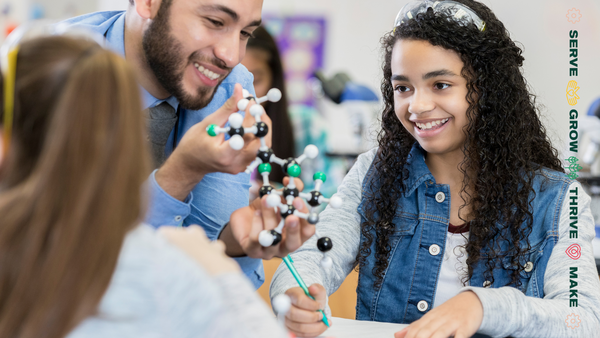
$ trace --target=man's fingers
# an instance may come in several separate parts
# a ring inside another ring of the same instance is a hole
[[[265,136],[265,141],[268,147],[271,147],[272,145],[272,134],[273,136],[272,127],[272,123],[270,117],[266,114],[262,114],[261,116],[261,120],[266,123],[269,129],[269,133]]]
[[[286,218],[284,227],[286,236],[284,244],[287,252],[282,252],[279,254],[283,255],[296,250],[303,244],[300,231],[300,220],[297,216],[291,215]]]
[[[239,84],[235,84],[233,95],[218,109],[213,113],[208,116],[200,122],[203,126],[207,126],[211,124],[215,124],[222,127],[226,124],[228,120],[230,115],[238,111],[237,102],[243,98],[242,90],[242,86]]]
[[[308,213],[309,211],[303,199],[299,197],[295,197],[297,198],[294,198],[293,203],[294,208],[300,212],[304,213]]]
[[[262,208],[261,209],[263,217],[262,218],[264,224],[263,227],[264,229],[269,230],[275,229],[279,223],[280,216],[276,213],[275,208],[271,207],[267,204],[267,197],[270,195],[265,195],[261,200],[261,204]]]
[[[302,180],[296,177],[295,179],[294,177],[294,183],[299,191],[302,192],[304,188],[304,184]],[[283,185],[286,186],[289,184],[289,176],[285,176],[283,179]]]

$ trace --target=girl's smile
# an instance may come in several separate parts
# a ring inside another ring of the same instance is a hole
[[[392,71],[391,82],[394,89],[394,103],[396,115],[404,127],[419,143],[428,154],[437,154],[442,155],[455,154],[462,157],[462,147],[466,138],[464,130],[468,123],[466,112],[469,106],[466,100],[467,90],[467,80],[460,75],[464,64],[456,52],[444,49],[424,41],[406,40],[400,40],[395,44],[392,54],[391,67]]]
[[[414,128],[415,134],[421,138],[432,137],[438,134],[443,130],[444,130],[448,122],[452,118],[445,118],[441,119],[433,119],[413,121]]]

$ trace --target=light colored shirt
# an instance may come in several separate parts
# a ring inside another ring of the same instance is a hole
[[[222,173],[209,173],[194,188],[183,202],[172,197],[159,186],[155,178],[156,170],[150,176],[147,182],[150,188],[150,205],[146,222],[154,227],[165,226],[186,226],[197,224],[203,227],[208,237],[214,240],[228,221],[232,212],[248,205],[250,182],[250,175],[243,173],[233,175]],[[212,100],[206,107],[195,111],[180,108],[180,117],[178,121],[178,135],[171,132],[165,151],[168,156],[173,150],[173,137],[179,142],[187,130],[220,108],[233,93],[234,84],[239,83],[254,96],[253,79],[252,74],[239,63],[218,87]],[[124,36],[125,32],[125,11],[107,11],[88,14],[66,20],[64,24],[86,29],[104,35],[111,49],[121,55],[125,56]],[[264,281],[264,273],[261,260],[247,257],[234,258],[257,289]],[[166,101],[176,109],[178,108],[178,100],[172,96],[163,100],[155,98],[144,88],[140,86],[144,109],[152,107]]]
[[[468,233],[455,233],[447,232],[444,254],[444,258],[442,262],[438,278],[434,301],[434,308],[442,304],[459,293],[463,287],[462,278],[467,274],[467,263],[466,265],[467,253],[463,247],[467,242],[468,237]]]
[[[271,311],[255,292],[253,287],[241,273],[227,273],[212,277],[194,260],[166,240],[147,225],[140,225],[126,236],[110,284],[99,305],[97,314],[82,321],[66,338],[142,337],[147,338],[249,337],[259,338],[283,338],[287,336],[283,329],[275,319]]]

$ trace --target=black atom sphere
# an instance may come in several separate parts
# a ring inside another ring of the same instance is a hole
[[[244,134],[244,129],[242,128],[234,128],[230,127],[228,134],[231,136],[238,135],[243,136]]]
[[[319,198],[322,194],[318,191],[312,191],[311,194],[311,198],[306,202],[310,205],[314,207],[320,205],[319,200]]]
[[[273,150],[271,149],[266,150],[268,151],[259,151],[257,155],[257,157],[261,159],[263,163],[269,163],[270,161],[271,156],[273,155]]]
[[[257,122],[256,125],[257,131],[255,135],[257,136],[255,137],[263,137],[267,135],[269,130],[268,125],[264,122]]]
[[[272,244],[270,245],[273,246],[274,246],[281,242],[282,238],[281,234],[280,234],[274,230],[270,230],[270,234],[273,235],[274,239]]]
[[[328,237],[323,237],[318,240],[317,245],[318,249],[322,252],[326,252],[332,249],[333,244],[330,238]]]
[[[299,196],[299,192],[297,188],[290,189],[290,188],[285,187],[283,191],[283,197],[287,199],[288,196],[298,197]]]
[[[262,186],[259,191],[260,198],[261,198],[266,195],[270,194],[270,193],[273,189],[273,187],[271,186]]]
[[[292,205],[288,205],[288,210],[286,212],[282,212],[281,215],[284,219],[291,215],[293,215],[294,211],[295,211],[295,207]]]

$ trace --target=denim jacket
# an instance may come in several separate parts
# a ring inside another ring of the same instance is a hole
[[[431,309],[434,300],[439,273],[444,255],[445,244],[450,214],[450,190],[448,185],[436,183],[424,160],[424,150],[416,143],[408,157],[408,166],[409,176],[405,182],[407,190],[398,203],[398,209],[394,220],[395,232],[389,240],[391,250],[381,289],[373,288],[375,277],[372,272],[376,262],[374,253],[368,256],[365,268],[361,268],[357,290],[357,319],[386,322],[410,323],[420,318]],[[533,219],[532,231],[528,238],[531,249],[527,251],[521,264],[527,268],[520,273],[522,290],[528,296],[544,298],[544,275],[551,252],[558,239],[558,229],[561,207],[571,181],[562,173],[541,168],[533,179],[535,198],[532,203]],[[494,281],[491,285],[484,278],[485,265],[481,262],[476,265],[469,285],[497,288],[511,284],[509,270],[511,257],[504,257],[502,266],[497,266],[493,272]],[[357,209],[362,221],[365,220],[365,192],[377,189],[375,167],[371,165],[363,182],[363,197]],[[505,241],[501,246],[502,251],[506,250],[508,245]],[[371,252],[375,253],[375,240],[371,246]],[[366,239],[361,235],[361,245]],[[484,248],[484,253],[490,248]],[[431,250],[432,246],[438,250]],[[374,229],[372,234],[375,239]]]

